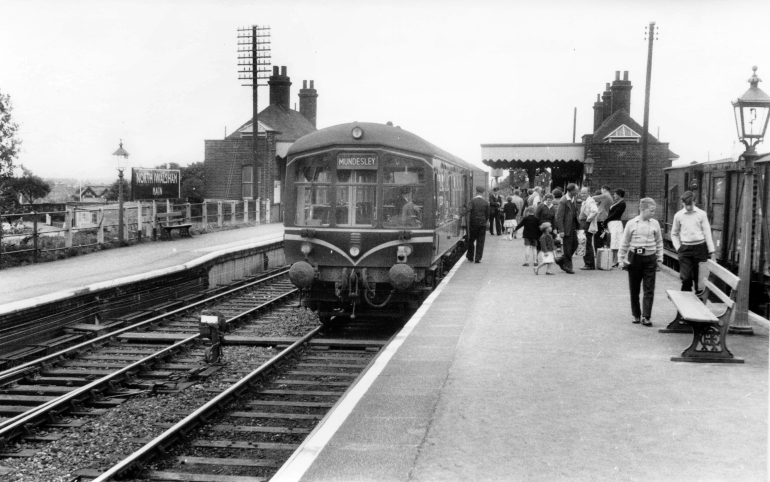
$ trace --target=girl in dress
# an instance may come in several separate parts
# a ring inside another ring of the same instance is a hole
[[[513,197],[508,195],[506,204],[503,206],[504,220],[504,225],[506,237],[504,238],[507,240],[512,240],[513,232],[517,225],[518,208],[514,202],[513,204]]]
[[[524,217],[519,225],[513,229],[514,233],[523,227],[523,235],[525,247],[525,262],[522,266],[529,267],[529,258],[531,254],[533,266],[537,264],[537,249],[540,232],[539,228],[540,224],[537,217],[534,215],[535,211],[535,207],[527,207],[524,212]]]
[[[555,245],[554,240],[551,234],[552,230],[551,224],[549,222],[545,222],[539,227],[543,234],[540,238],[540,244],[542,252],[542,258],[541,263],[534,268],[534,273],[538,276],[540,267],[546,266],[546,275],[554,275],[551,271],[551,265],[555,262],[555,258],[554,254],[555,250]]]

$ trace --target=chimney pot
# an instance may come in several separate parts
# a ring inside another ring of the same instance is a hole
[[[624,81],[628,81],[628,73],[629,73],[628,71],[624,71],[624,75],[623,79]]]
[[[303,89],[306,89],[307,87],[307,80],[303,80]]]
[[[300,103],[299,102],[300,107],[299,111],[307,120],[311,122],[314,127],[316,126],[317,108],[317,99],[318,95],[314,88],[314,81],[310,79],[310,89],[307,88],[307,79],[303,83],[303,88],[299,91]]]
[[[615,74],[615,80],[620,80],[620,71],[616,71]]]
[[[281,66],[281,76],[287,76],[287,67],[285,66]]]
[[[314,80],[310,80],[310,89],[314,89]]]
[[[273,66],[273,76],[278,76],[279,74],[279,67],[277,66]]]
[[[286,73],[286,67],[282,67],[283,75],[279,75],[279,70],[278,66],[273,66],[273,76],[269,77],[268,84],[270,87],[270,105],[277,105],[282,107],[288,111],[290,108],[290,90],[291,82]]]

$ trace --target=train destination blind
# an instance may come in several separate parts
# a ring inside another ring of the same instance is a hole
[[[369,169],[376,170],[378,167],[378,157],[376,154],[368,153],[339,153],[337,159],[337,169]]]

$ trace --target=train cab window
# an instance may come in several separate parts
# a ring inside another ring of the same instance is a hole
[[[418,228],[423,226],[423,210],[427,197],[427,192],[425,178],[426,164],[421,161],[397,157],[390,160],[383,168],[383,227],[389,228],[400,227],[409,227]]]
[[[335,221],[338,226],[372,226],[376,224],[376,192],[377,170],[348,170],[338,169],[337,174],[335,216]]]
[[[303,159],[296,162],[295,173],[295,185],[297,190],[296,215],[296,226],[328,226],[330,222],[331,163],[328,158],[316,157],[315,158]]]

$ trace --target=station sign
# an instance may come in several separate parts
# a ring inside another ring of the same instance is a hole
[[[132,168],[131,186],[132,200],[138,200],[161,199],[179,199],[181,190],[180,188],[181,180],[180,170],[161,169]]]
[[[378,167],[378,155],[371,153],[340,153],[337,157],[337,169],[369,169],[376,170]]]

